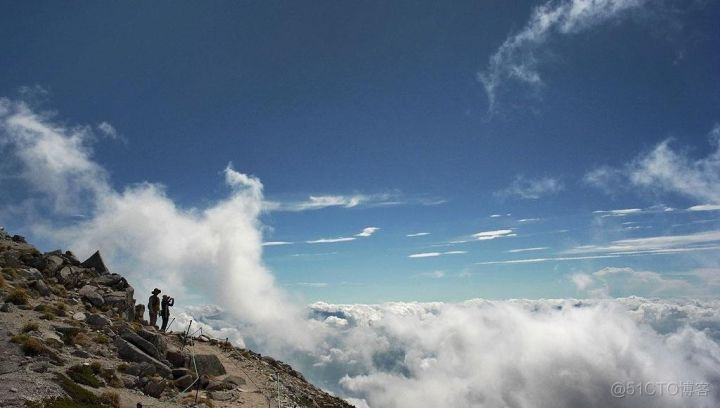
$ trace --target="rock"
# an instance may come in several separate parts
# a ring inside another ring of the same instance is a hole
[[[0,360],[0,375],[2,375],[20,370],[21,367],[19,363],[11,361],[6,360],[2,360],[1,362]]]
[[[224,391],[213,391],[209,393],[209,397],[214,400],[221,401],[228,401],[232,399],[234,395],[230,392]]]
[[[111,325],[112,323],[108,318],[102,315],[98,314],[92,314],[86,317],[86,321],[91,327],[96,328],[101,328],[106,327]]]
[[[192,386],[194,382],[195,378],[195,377],[189,374],[176,379],[174,382],[175,387],[179,389],[180,390],[185,390]]]
[[[97,251],[87,259],[81,263],[82,266],[88,268],[94,268],[98,273],[105,274],[109,273],[109,269],[106,266],[99,251]]]
[[[41,330],[39,337],[47,344],[53,347],[58,348],[63,347],[64,343],[59,335],[54,332],[45,330]]]
[[[13,242],[20,243],[27,243],[25,238],[23,236],[17,235],[13,235],[11,239],[12,239]]]
[[[237,386],[241,386],[246,384],[246,380],[244,378],[234,375],[227,375],[222,381],[224,382],[233,384]]]
[[[226,370],[217,355],[213,354],[195,354],[195,365],[197,366],[197,370],[200,375],[220,376],[226,374]]]
[[[178,350],[168,350],[166,353],[166,357],[167,359],[173,367],[185,367],[188,360],[189,360],[187,354],[182,352]]]
[[[158,360],[164,360],[163,356],[159,352],[153,344],[141,337],[136,333],[128,329],[124,329],[121,333],[121,337],[125,340],[131,343],[147,354],[154,358]]]
[[[37,362],[32,364],[30,367],[31,370],[38,373],[44,373],[48,371],[49,365],[47,362],[43,361],[39,362]]]
[[[198,381],[199,386],[201,389],[205,389],[209,384],[210,380],[209,381],[209,377],[210,376],[202,374],[204,375],[201,375]]]
[[[75,266],[81,266],[80,262],[74,254],[70,251],[66,251],[64,255],[64,258],[71,264]]]
[[[146,362],[141,363],[134,363],[130,364],[126,370],[126,373],[132,375],[139,377],[147,377],[152,376],[156,374],[157,370],[154,365]]]
[[[0,306],[0,311],[3,312],[7,313],[14,312],[16,309],[15,305],[11,303],[7,302]]]
[[[234,384],[227,382],[214,381],[210,381],[210,382],[206,388],[209,391],[223,391],[230,390],[234,388]]]
[[[173,368],[172,371],[173,378],[177,379],[191,374],[190,370],[186,368]]]
[[[72,318],[77,321],[85,321],[87,317],[85,313],[81,312],[76,312],[78,313],[73,314]]]
[[[51,292],[49,287],[47,286],[43,280],[36,280],[30,285],[42,296],[49,296]]]
[[[155,398],[159,398],[162,394],[166,387],[166,382],[161,379],[153,379],[146,384],[144,390],[145,394]]]
[[[62,334],[67,337],[72,337],[78,334],[82,329],[78,327],[61,325],[53,325],[53,328],[58,332]]]
[[[70,266],[64,266],[57,274],[57,278],[59,282],[68,288],[76,287],[79,277],[77,272],[74,267]]]
[[[126,374],[120,374],[119,377],[121,381],[122,381],[125,388],[133,388],[136,382],[136,377]]]
[[[63,265],[64,261],[60,256],[54,255],[50,255],[45,258],[45,267],[47,271],[51,276],[55,274],[60,268]]]
[[[141,350],[129,342],[119,336],[115,338],[114,343],[118,350],[118,353],[121,358],[127,361],[136,362],[140,363],[145,362],[152,364],[163,377],[169,377],[171,374],[171,369],[166,365],[145,353]]]
[[[38,269],[34,268],[29,268],[25,269],[21,269],[17,272],[27,280],[39,280],[43,278],[42,274]]]
[[[71,354],[76,357],[83,358],[90,358],[90,354],[87,352],[81,349],[75,349]]]
[[[83,298],[87,300],[95,306],[99,307],[105,304],[103,296],[98,292],[97,288],[89,285],[85,285],[78,292]]]
[[[134,313],[134,318],[133,320],[140,322],[142,322],[144,318],[145,310],[145,305],[141,304],[139,304],[135,306]]]
[[[156,332],[152,332],[144,329],[140,329],[137,334],[155,346],[155,347],[161,355],[165,355],[167,351],[168,347],[167,346],[167,342],[165,338],[162,334]]]

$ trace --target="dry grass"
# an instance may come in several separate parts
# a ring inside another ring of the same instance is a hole
[[[27,333],[33,331],[38,330],[39,327],[38,324],[33,322],[29,322],[24,325],[21,330],[22,333]]]
[[[100,396],[100,399],[106,404],[113,408],[119,408],[120,406],[120,398],[118,394],[119,393],[109,391],[105,391],[107,392],[103,392]]]
[[[12,303],[16,305],[27,305],[29,302],[29,295],[25,290],[18,288],[13,289],[4,301]]]

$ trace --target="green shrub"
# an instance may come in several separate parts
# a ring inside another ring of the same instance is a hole
[[[16,305],[27,305],[29,302],[29,296],[26,291],[22,289],[17,288],[13,289],[5,300],[6,302],[10,302]]]
[[[67,370],[67,375],[74,381],[79,384],[82,384],[90,386],[94,388],[98,388],[102,385],[95,375],[94,371],[90,366],[82,365],[74,365]]]
[[[11,337],[10,341],[13,343],[18,344],[24,344],[29,338],[29,336],[25,334],[18,334],[20,335],[15,335]]]
[[[122,363],[117,366],[117,371],[121,372],[122,373],[126,372],[129,367],[129,365],[125,363]]]
[[[100,373],[102,370],[102,366],[100,362],[94,361],[90,364],[90,367],[94,374],[100,374]]]
[[[27,402],[25,407],[32,408],[98,408],[115,407],[114,400],[106,399],[102,396],[99,397],[81,387],[72,381],[67,376],[57,373],[55,379],[68,396],[62,397],[49,398],[36,402]]]
[[[44,320],[48,320],[50,321],[55,320],[56,316],[53,312],[49,311],[45,311],[40,317],[40,319]]]

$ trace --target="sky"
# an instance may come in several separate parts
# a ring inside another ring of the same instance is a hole
[[[19,140],[1,143],[4,160],[0,167],[0,221],[8,230],[32,237],[43,249],[78,242],[78,235],[61,239],[36,226],[37,219],[64,231],[95,217],[98,204],[85,205],[80,198],[153,184],[178,212],[190,214],[212,211],[228,197],[229,169],[262,184],[262,202],[256,210],[262,263],[282,290],[303,302],[368,303],[391,301],[461,301],[473,298],[487,299],[646,296],[714,296],[718,294],[720,223],[720,5],[717,1],[487,1],[452,2],[241,2],[198,5],[190,3],[46,2],[0,3],[0,94],[7,112],[28,111],[75,141],[91,174],[77,191],[60,181],[38,183],[40,168],[18,153]],[[46,203],[49,190],[60,186],[69,190]],[[70,248],[86,256],[93,250],[89,244]]]

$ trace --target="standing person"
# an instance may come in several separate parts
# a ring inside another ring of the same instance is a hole
[[[157,315],[160,308],[160,300],[157,294],[161,293],[161,289],[155,288],[152,292],[152,294],[149,299],[148,304],[148,309],[150,321],[150,325],[155,327],[157,320]]]
[[[170,297],[167,295],[163,295],[161,305],[161,311],[160,315],[162,320],[161,331],[165,332],[170,315],[169,308],[170,307],[174,306],[174,298]]]

